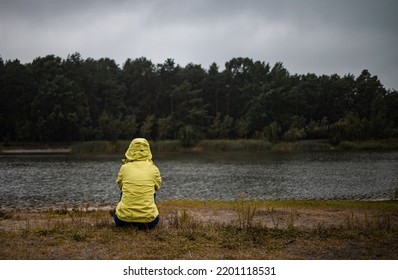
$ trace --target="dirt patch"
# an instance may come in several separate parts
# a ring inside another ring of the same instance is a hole
[[[278,228],[285,229],[289,227],[293,227],[304,230],[308,230],[320,227],[349,227],[362,226],[367,224],[371,225],[386,224],[385,226],[398,227],[398,212],[389,212],[372,209],[367,210],[361,209],[306,209],[284,208],[259,208],[255,210],[251,225],[260,225],[269,228]],[[193,218],[202,222],[234,224],[238,221],[238,216],[237,211],[230,209],[215,210],[213,209],[189,209],[188,211]]]

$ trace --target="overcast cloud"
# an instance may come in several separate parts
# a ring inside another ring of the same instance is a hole
[[[246,57],[272,64],[281,61],[291,74],[353,74],[357,77],[363,69],[368,69],[372,75],[377,75],[386,88],[398,89],[398,34],[397,21],[398,1],[394,0],[259,0],[115,0],[0,0],[0,54],[3,60],[19,59],[23,63],[27,63],[40,56],[51,54],[66,58],[68,54],[79,52],[83,58],[91,57],[96,59],[107,57],[114,59],[121,67],[127,58],[147,57],[154,63],[161,63],[170,57],[183,67],[190,62],[201,65],[206,68],[215,61],[222,69],[225,63],[234,57]]]

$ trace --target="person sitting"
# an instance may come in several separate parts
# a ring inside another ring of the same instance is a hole
[[[116,226],[125,227],[132,226],[141,229],[152,229],[159,223],[159,212],[155,202],[156,193],[160,188],[162,180],[159,170],[152,161],[152,156],[149,143],[145,138],[134,138],[131,143],[125,154],[125,158],[118,174],[116,182],[121,191],[121,198],[116,207],[114,215],[114,219]]]

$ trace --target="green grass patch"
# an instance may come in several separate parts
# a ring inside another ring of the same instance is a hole
[[[394,150],[398,149],[398,139],[391,139],[376,140],[356,141],[342,141],[337,147],[338,149],[345,150]]]
[[[181,141],[177,140],[166,140],[162,141],[158,141],[156,142],[150,141],[151,150],[154,152],[176,152],[180,150],[181,150],[182,146]]]
[[[288,142],[281,142],[277,143],[272,146],[271,150],[277,152],[309,152],[324,151],[328,151],[333,150],[333,146],[331,146],[328,142],[324,141],[310,140],[302,140],[304,141]]]
[[[181,142],[178,140],[150,141],[151,148],[152,152],[169,152],[192,151],[210,151],[214,152],[231,151],[270,151],[272,144],[269,142],[261,140],[244,140],[204,140],[198,143],[197,146],[189,148],[183,148]],[[79,142],[72,145],[72,153],[77,154],[124,154],[130,143],[130,141],[118,141],[114,142],[108,141],[89,141],[87,142]]]
[[[118,141],[114,142],[108,141],[89,141],[85,142],[79,142],[72,145],[71,149],[73,154],[124,154],[126,151],[130,143],[130,141]]]
[[[202,140],[196,146],[188,148],[183,148],[181,142],[176,140],[150,141],[151,148],[154,153],[171,152],[198,151],[209,152],[226,152],[231,151],[254,152],[262,151],[285,152],[315,152],[335,150],[387,150],[398,149],[398,139],[373,140],[358,142],[342,141],[336,148],[325,140],[306,140],[291,142],[280,142],[273,144],[268,141],[255,139],[240,139],[230,140],[226,139],[224,140]],[[125,141],[95,141],[79,142],[72,145],[71,149],[73,154],[124,154],[131,142],[127,140]]]
[[[200,149],[207,151],[268,151],[271,149],[272,145],[270,142],[262,140],[248,139],[241,139],[239,140],[203,140],[196,146]]]

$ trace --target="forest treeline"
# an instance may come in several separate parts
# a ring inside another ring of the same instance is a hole
[[[265,139],[271,142],[282,140],[289,141],[305,139],[327,139],[336,144],[343,140],[359,140],[398,137],[398,91],[386,90],[377,77],[365,70],[357,77],[351,74],[343,76],[335,75],[296,74],[292,76],[280,61],[274,65],[248,58],[233,58],[225,64],[222,71],[214,62],[207,70],[200,65],[191,63],[182,68],[172,58],[156,65],[146,58],[127,59],[121,67],[112,59],[102,58],[97,60],[90,58],[85,59],[77,52],[64,59],[53,55],[35,58],[31,63],[23,64],[18,60],[6,61],[0,58],[0,139],[4,142],[18,141],[33,142],[62,142],[131,139],[135,137],[144,137],[153,140],[180,139],[186,147],[201,139]]]

